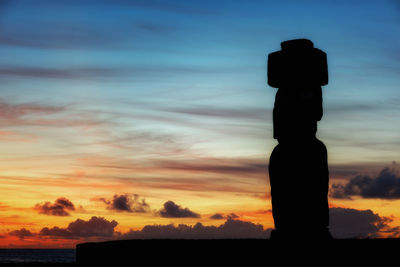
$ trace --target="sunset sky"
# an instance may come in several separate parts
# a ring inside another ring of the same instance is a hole
[[[214,1],[114,0],[31,0],[0,1],[0,247],[72,247],[78,242],[123,238],[147,237],[146,233],[159,230],[164,236],[179,237],[196,232],[199,236],[211,229],[223,237],[264,236],[274,226],[271,212],[268,164],[270,154],[277,142],[272,136],[272,111],[276,90],[267,85],[267,55],[280,49],[281,41],[298,38],[308,38],[328,55],[329,84],[323,87],[324,116],[318,126],[318,138],[327,145],[330,176],[331,229],[336,237],[362,236],[383,237],[400,235],[400,7],[399,1],[345,0]],[[300,198],[296,204],[299,209],[305,209]]]

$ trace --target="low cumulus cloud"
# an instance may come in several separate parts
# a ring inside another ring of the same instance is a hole
[[[96,237],[109,238],[113,237],[115,227],[119,224],[115,220],[109,221],[102,217],[98,217],[94,216],[87,220],[78,219],[70,223],[67,228],[53,227],[51,228],[45,227],[41,229],[38,235],[56,238],[70,238],[75,239],[92,237]]]
[[[12,231],[7,234],[10,236],[15,236],[21,239],[32,237],[40,238],[65,239],[104,240],[127,239],[231,239],[250,238],[263,239],[270,238],[271,228],[264,229],[262,225],[244,221],[232,218],[232,214],[226,215],[217,213],[215,217],[227,217],[227,220],[219,226],[206,226],[199,222],[194,225],[181,224],[177,226],[172,224],[166,225],[146,225],[140,230],[131,230],[125,233],[116,232],[115,227],[119,224],[114,220],[108,220],[102,217],[98,217],[94,216],[87,220],[78,219],[72,222],[65,228],[56,226],[50,228],[46,226],[36,233],[24,228]],[[398,237],[400,234],[400,227],[390,227],[388,223],[392,222],[392,218],[382,216],[370,210],[360,210],[348,208],[335,207],[330,209],[330,230],[334,238],[368,238],[381,237],[383,233],[392,237]]]
[[[348,208],[335,207],[337,208],[330,208],[330,230],[334,238],[357,238],[376,237],[380,236],[379,232],[392,232],[397,230],[389,227],[387,224],[393,220],[387,217],[382,217],[370,210],[360,210]]]
[[[144,198],[140,199],[139,195],[135,194],[120,194],[122,195],[115,194],[112,199],[98,198],[92,200],[104,202],[107,206],[107,209],[116,211],[120,212],[143,213],[150,211],[150,207],[149,206],[146,202]]]
[[[363,198],[368,198],[393,199],[400,199],[400,176],[396,170],[392,168],[384,168],[376,177],[372,177],[368,175],[358,175],[354,177],[344,184],[333,184],[330,189],[330,197],[335,198],[346,199],[350,199],[355,196],[359,196]]]
[[[66,198],[62,197],[60,197],[53,203],[48,202],[36,204],[34,208],[36,210],[41,214],[51,215],[56,216],[68,216],[70,215],[69,211],[73,211],[75,210],[75,206],[74,205],[71,201]]]
[[[200,218],[200,215],[192,211],[187,208],[183,208],[172,201],[168,201],[164,203],[164,207],[157,213],[162,217],[169,218]]]
[[[210,219],[218,220],[227,219],[236,219],[240,217],[234,213],[229,213],[231,214],[226,215],[219,213],[217,213],[215,214],[211,216],[210,215]]]
[[[225,223],[219,226],[205,226],[200,223],[195,224],[194,226],[182,224],[175,226],[171,224],[169,225],[147,225],[141,230],[132,230],[120,236],[119,239],[222,239],[245,238],[250,238],[265,239],[269,237],[271,229],[264,230],[263,225],[232,219],[228,219]]]
[[[12,231],[8,233],[11,236],[15,236],[21,239],[23,239],[27,237],[31,237],[35,235],[35,234],[31,232],[31,231],[24,228],[21,229]]]
[[[250,238],[265,239],[270,236],[271,228],[264,229],[262,225],[228,218],[221,226],[206,226],[199,222],[193,226],[182,224],[175,226],[173,224],[165,225],[149,225],[145,226],[140,230],[131,230],[125,233],[116,232],[115,227],[119,224],[114,220],[110,221],[104,218],[93,216],[90,220],[86,221],[81,219],[78,219],[72,222],[65,228],[55,226],[51,228],[44,227],[37,233],[32,232],[24,228],[7,233],[11,236],[16,236],[22,239],[29,237],[37,237],[41,238],[48,237],[54,239],[77,239],[104,240],[127,239],[221,239]]]

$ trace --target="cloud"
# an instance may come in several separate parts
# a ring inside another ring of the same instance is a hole
[[[127,40],[120,33],[112,33],[113,38],[110,38],[106,33],[94,28],[79,24],[71,25],[67,25],[52,20],[53,26],[49,27],[45,22],[39,22],[36,20],[29,20],[32,24],[27,27],[25,25],[21,27],[17,25],[10,27],[4,28],[0,35],[0,44],[19,47],[25,47],[41,49],[80,49],[87,48],[96,49],[126,48],[126,42],[119,42],[117,41]],[[34,25],[37,27],[32,27]]]
[[[79,126],[84,127],[101,125],[106,124],[115,124],[115,123],[104,118],[98,118],[98,112],[84,111],[72,108],[73,104],[56,105],[52,104],[46,104],[39,102],[31,102],[17,103],[0,99],[0,127],[20,126],[18,127],[33,126],[60,127],[75,127]],[[26,129],[23,129],[22,133],[26,134]],[[16,134],[19,132],[8,132],[11,133]]]
[[[102,217],[93,216],[87,221],[80,219],[78,219],[70,223],[67,228],[51,227],[53,228],[43,227],[39,233],[40,236],[46,236],[62,238],[76,238],[99,237],[106,237],[111,238],[114,234],[114,229],[118,224],[115,220],[109,221]]]
[[[219,226],[206,226],[199,222],[194,225],[179,224],[177,227],[172,224],[166,225],[146,225],[140,230],[131,230],[125,233],[116,232],[115,228],[118,224],[115,220],[109,221],[104,218],[94,216],[87,221],[79,219],[72,222],[65,228],[55,226],[51,228],[43,227],[38,234],[24,228],[9,232],[8,235],[12,236],[16,236],[22,239],[28,237],[49,237],[55,239],[89,239],[96,240],[129,239],[224,239],[247,238],[269,238],[272,228],[264,229],[262,225],[239,220],[233,218],[233,214],[229,214],[225,222]],[[388,225],[393,219],[381,216],[370,210],[360,210],[348,208],[336,207],[330,209],[330,231],[335,238],[372,238],[382,236],[382,233],[387,233],[397,237],[400,233],[400,228],[396,227],[392,228]],[[224,216],[220,213],[217,217]]]
[[[209,117],[220,118],[225,118],[239,120],[237,119],[246,120],[252,120],[265,121],[265,117],[271,114],[272,110],[267,108],[241,107],[243,108],[225,108],[209,106],[196,106],[194,107],[172,107],[174,108],[169,107],[164,109],[164,111],[195,116]]]
[[[219,173],[226,174],[235,174],[258,175],[265,175],[267,171],[267,162],[264,160],[255,159],[257,160],[247,159],[208,159],[204,158],[204,159],[196,161],[177,161],[161,160],[157,162],[157,163],[160,168],[182,170]]]
[[[76,210],[74,205],[71,201],[66,198],[62,197],[59,197],[53,204],[49,202],[46,202],[42,204],[36,204],[34,208],[36,210],[41,214],[51,215],[58,216],[68,216],[70,215],[68,211],[72,211]]]
[[[239,218],[239,216],[233,213],[231,213],[227,215],[226,216],[220,213],[217,213],[215,214],[211,216],[210,215],[210,219],[220,220],[223,219],[235,219]]]
[[[112,210],[124,212],[130,212],[141,213],[148,212],[150,209],[149,205],[146,203],[144,198],[140,200],[139,195],[135,194],[123,194],[121,195],[115,194],[111,200],[103,198],[96,198],[92,199],[95,200],[103,202],[107,205],[107,209]]]
[[[0,76],[11,77],[22,77],[27,78],[50,79],[77,80],[103,81],[118,79],[126,79],[130,81],[137,80],[154,80],[154,76],[163,79],[172,76],[181,74],[198,76],[209,73],[223,73],[231,71],[239,72],[243,69],[237,68],[229,69],[220,67],[216,68],[207,68],[199,66],[184,66],[173,64],[174,65],[165,66],[142,64],[124,65],[111,67],[105,66],[74,66],[52,67],[32,66],[0,65]],[[253,116],[250,118],[262,120],[263,113],[257,115],[252,113],[258,109],[245,111],[238,111],[232,110],[240,117],[244,117]],[[209,116],[214,113],[220,116],[228,116],[229,109],[225,110],[218,110],[218,109],[204,115]],[[193,111],[172,109],[165,111],[184,113],[194,115],[202,111]],[[0,45],[2,40],[0,35]],[[259,109],[262,113],[264,109]]]
[[[118,224],[115,220],[109,221],[104,218],[94,216],[88,221],[78,219],[70,223],[67,228],[61,228],[56,226],[51,228],[45,227],[40,230],[39,233],[34,233],[24,228],[7,233],[21,238],[36,236],[41,237],[49,237],[55,239],[81,239],[102,240],[125,239],[222,239],[245,238],[260,238],[265,239],[269,237],[271,229],[264,229],[262,225],[228,218],[221,226],[205,226],[199,222],[193,226],[182,224],[175,226],[173,224],[165,225],[146,225],[140,230],[131,230],[126,233],[115,232],[115,228]]]
[[[4,100],[0,98],[0,125],[4,127],[11,126],[16,126],[45,125],[45,124],[49,125],[52,123],[50,121],[46,121],[46,116],[55,115],[59,114],[66,110],[65,106],[46,105],[39,103],[35,102],[27,103],[11,103]]]
[[[338,207],[336,208],[330,208],[330,230],[332,234],[335,238],[356,238],[375,237],[379,236],[379,232],[388,230],[391,231],[387,223],[391,222],[391,219],[386,217],[382,217],[375,213],[370,210],[359,210],[348,208],[342,208]]]
[[[329,167],[330,176],[333,177],[342,179],[346,179],[346,178],[355,176],[365,171],[365,170],[374,171],[379,171],[383,168],[382,167],[381,163],[353,163],[349,164],[330,164]]]
[[[26,237],[31,237],[35,235],[35,234],[31,232],[31,231],[24,228],[23,228],[19,230],[15,230],[8,233],[8,235],[12,236],[16,236],[21,239],[24,239]]]
[[[354,196],[359,196],[365,198],[395,199],[400,199],[400,176],[394,169],[388,168],[384,168],[376,177],[372,177],[367,175],[358,175],[349,180],[346,184],[332,184],[330,191],[330,196],[334,198],[349,199]]]
[[[25,116],[40,115],[51,115],[59,113],[66,110],[64,106],[57,106],[45,105],[38,103],[11,103],[4,100],[0,98],[0,113],[1,125],[14,125],[15,122],[19,122],[23,120]]]
[[[219,219],[224,219],[224,215],[219,213],[217,213],[215,214],[211,216],[210,215],[210,219],[221,220]]]
[[[199,222],[193,226],[182,224],[175,226],[171,224],[169,225],[147,225],[141,230],[132,230],[122,235],[117,239],[222,239],[245,238],[268,238],[270,234],[271,229],[264,230],[262,225],[252,223],[233,219],[230,218],[223,224],[217,227],[215,226],[205,226]]]
[[[72,68],[56,68],[34,67],[10,66],[0,66],[0,76],[12,76],[40,78],[67,79],[76,79],[74,80],[91,79],[108,77],[112,76],[113,77],[120,76],[124,74],[128,74],[128,70],[123,68],[112,68],[100,67]]]
[[[187,208],[183,208],[172,201],[168,201],[164,203],[164,207],[158,212],[161,217],[170,218],[200,218],[200,215],[192,211]]]

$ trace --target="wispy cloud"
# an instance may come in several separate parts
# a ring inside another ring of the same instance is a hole
[[[127,74],[128,70],[120,68],[93,67],[81,68],[83,67],[69,68],[54,68],[36,67],[14,66],[0,66],[0,76],[17,76],[24,77],[37,78],[44,79],[42,78],[63,79],[74,79],[78,80],[87,79],[97,79],[111,77],[109,76],[116,77]]]
[[[67,108],[64,106],[60,106],[48,105],[37,103],[13,103],[0,99],[0,123],[4,126],[9,125],[13,125],[25,122],[28,124],[27,121],[30,119],[24,119],[24,117],[35,116],[43,116],[57,114],[63,111]]]
[[[212,67],[199,66],[193,65],[189,66],[177,64],[163,65],[165,66],[146,64],[122,64],[118,66],[109,67],[107,63],[101,64],[94,66],[88,64],[76,66],[69,66],[65,64],[50,67],[46,67],[46,63],[41,66],[9,65],[0,65],[0,77],[21,77],[21,78],[77,80],[99,81],[103,82],[107,81],[117,83],[121,81],[144,81],[151,82],[156,80],[161,81],[166,81],[171,77],[178,77],[182,75],[193,77],[202,77],[211,74],[221,74],[241,71],[252,67],[226,67],[228,66]],[[175,112],[192,112],[187,110],[175,110]],[[170,111],[174,111],[172,108]],[[196,111],[192,111],[194,114]]]
[[[157,163],[158,168],[177,170],[199,172],[211,172],[223,174],[228,174],[241,175],[245,174],[250,176],[253,175],[261,175],[265,174],[267,170],[267,166],[266,161],[259,159],[244,159],[236,158],[232,159],[226,158],[227,159],[217,158],[214,159],[210,158],[204,158],[196,160],[176,161],[162,160]]]
[[[86,113],[75,116],[69,112],[74,112],[70,105],[57,105],[38,102],[33,102],[17,103],[0,99],[0,126],[5,127],[28,126],[50,126],[59,127],[84,126],[92,125],[102,123],[103,121],[92,116],[93,114]]]
[[[189,115],[206,117],[219,119],[223,118],[227,119],[244,120],[253,120],[266,121],[266,117],[271,115],[272,110],[267,108],[242,107],[232,108],[224,108],[212,106],[192,106],[190,107],[174,107],[166,108],[163,110],[170,112]]]

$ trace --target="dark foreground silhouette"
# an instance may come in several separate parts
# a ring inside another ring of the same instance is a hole
[[[329,242],[311,242],[307,238],[284,242],[276,242],[266,239],[181,240],[127,240],[78,244],[76,252],[77,266],[101,266],[106,263],[110,266],[134,266],[138,265],[159,266],[256,266],[264,265],[268,266],[275,263],[283,264],[287,262],[296,265],[302,263],[310,264],[314,263],[318,266],[324,266],[328,264],[354,264],[358,266],[365,264],[379,263],[379,265],[391,262],[400,243],[400,239],[367,239],[351,240],[336,239]]]
[[[285,239],[303,237],[315,239],[332,239],[328,229],[329,223],[328,193],[329,177],[326,146],[316,138],[317,122],[323,117],[322,98],[322,91],[321,86],[328,84],[328,75],[326,53],[314,47],[312,42],[306,39],[297,39],[281,43],[282,50],[270,54],[268,60],[268,82],[270,86],[278,88],[276,95],[273,113],[274,138],[280,143],[274,148],[270,158],[269,170],[272,202],[272,211],[276,229],[271,233],[271,239]]]

